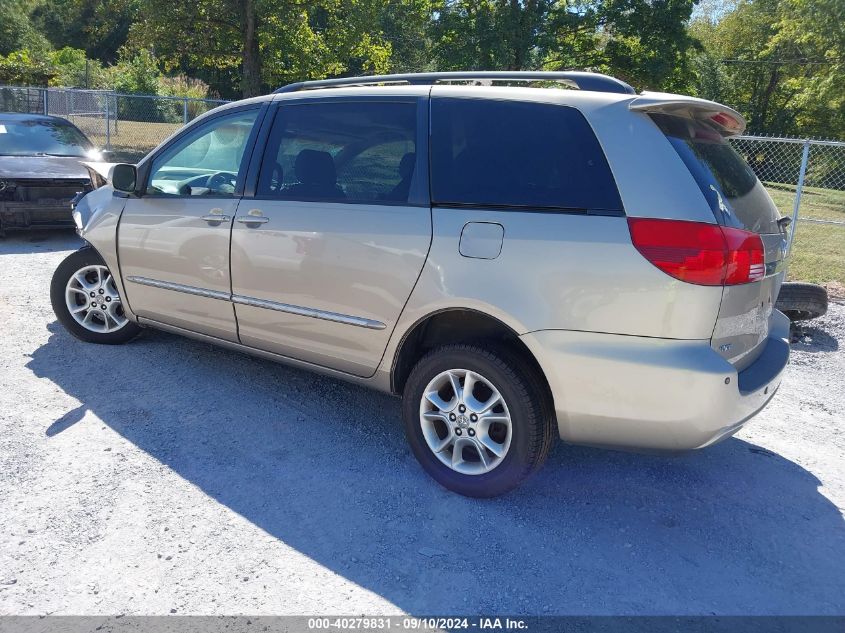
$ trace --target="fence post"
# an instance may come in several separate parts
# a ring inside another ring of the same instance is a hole
[[[43,98],[43,113],[45,116],[49,114],[48,99],[48,91],[45,87],[42,92]]]
[[[184,97],[183,102],[183,125],[186,125],[188,122],[188,99]]]
[[[106,150],[111,151],[110,140],[110,101],[109,96],[107,93],[105,96],[105,109],[106,143]]]
[[[789,237],[787,247],[787,255],[791,252],[798,221],[800,204],[805,180],[810,148],[811,143],[809,139],[805,139],[803,146],[802,156],[795,196],[792,217],[792,227]]]

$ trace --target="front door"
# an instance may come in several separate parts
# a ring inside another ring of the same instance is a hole
[[[241,343],[359,376],[374,374],[396,322],[425,262],[431,239],[431,222],[427,196],[427,161],[425,137],[425,100],[387,98],[365,100],[308,100],[288,102],[278,108],[270,132],[254,199],[242,201],[232,231],[232,289]]]
[[[145,190],[141,196],[128,199],[120,221],[118,237],[118,250],[128,303],[138,316],[237,342],[235,318],[231,300],[229,261],[230,230],[239,202],[245,168],[245,153],[259,109],[254,107],[224,113],[196,126],[153,158]]]

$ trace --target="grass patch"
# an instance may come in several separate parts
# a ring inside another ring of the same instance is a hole
[[[824,284],[834,282],[845,285],[845,225],[831,225],[803,222],[799,220],[792,251],[792,260],[789,265],[788,276],[790,280]],[[804,187],[798,218],[810,218],[845,222],[845,191],[808,187]],[[780,212],[791,217],[795,194],[795,186],[778,183],[764,183]]]

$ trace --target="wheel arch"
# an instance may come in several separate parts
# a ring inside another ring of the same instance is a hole
[[[400,395],[413,367],[420,358],[433,348],[452,343],[493,342],[518,355],[537,375],[544,387],[546,397],[552,401],[551,389],[544,373],[536,357],[520,338],[518,333],[510,326],[494,316],[479,310],[470,308],[445,308],[430,313],[419,319],[405,332],[396,348],[390,370],[390,389],[393,394]]]

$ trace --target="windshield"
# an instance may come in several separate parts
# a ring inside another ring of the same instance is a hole
[[[48,120],[0,120],[0,155],[13,156],[29,156],[46,155],[69,156],[86,156],[92,149],[92,145],[84,135],[76,128],[70,124]]]
[[[777,223],[780,216],[770,197],[750,167],[722,136],[711,127],[684,117],[653,113],[652,117],[666,136],[693,176],[719,223],[763,234],[780,232]]]

